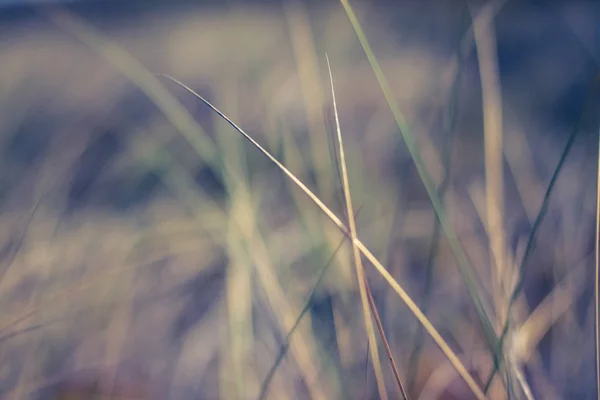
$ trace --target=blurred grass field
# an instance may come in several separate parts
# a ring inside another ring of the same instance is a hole
[[[0,398],[14,399],[94,398],[93,390],[106,398],[173,399],[401,399],[401,385],[410,399],[579,399],[596,398],[594,283],[596,192],[598,176],[600,13],[592,1],[547,3],[507,1],[460,3],[431,1],[390,4],[374,2],[226,2],[201,5],[188,2],[75,2],[64,6],[0,7],[0,378]],[[160,73],[174,78],[209,101],[289,169],[288,175],[190,91]],[[340,221],[333,223],[289,176],[296,176]],[[60,392],[84,390],[89,392],[60,398]],[[325,53],[330,61],[335,101],[333,95]],[[399,379],[391,368],[386,347],[391,353]],[[351,192],[353,210],[347,210],[347,192]],[[359,264],[353,250],[365,255]]]

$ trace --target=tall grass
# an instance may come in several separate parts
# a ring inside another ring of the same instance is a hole
[[[219,398],[339,398],[375,396],[370,377],[373,373],[378,398],[414,398],[451,396],[454,377],[460,378],[460,396],[478,398],[529,398],[569,394],[566,386],[555,388],[541,363],[540,340],[565,326],[575,329],[577,309],[552,306],[561,298],[575,304],[582,291],[570,274],[530,311],[524,297],[535,247],[558,181],[593,105],[598,84],[594,83],[578,121],[553,165],[544,195],[534,207],[518,192],[523,211],[536,210],[520,259],[509,248],[509,173],[516,175],[515,156],[506,149],[513,137],[506,134],[493,23],[505,2],[491,2],[473,13],[473,27],[467,29],[449,66],[449,92],[441,97],[443,145],[435,144],[435,134],[413,126],[402,111],[390,72],[378,57],[360,17],[347,0],[340,1],[357,41],[346,45],[364,51],[376,87],[384,100],[369,127],[381,124],[407,151],[418,180],[410,186],[402,180],[373,178],[372,161],[361,152],[366,141],[379,139],[370,131],[357,141],[344,126],[347,110],[339,105],[342,68],[322,57],[308,11],[298,3],[286,3],[284,13],[297,72],[307,136],[295,135],[293,117],[279,115],[273,103],[266,111],[267,120],[250,134],[235,120],[243,120],[242,79],[234,65],[223,71],[211,100],[172,75],[152,72],[124,49],[80,17],[58,8],[40,9],[43,16],[86,46],[128,79],[163,113],[130,139],[123,160],[155,172],[173,197],[131,218],[107,222],[106,232],[111,233],[111,254],[93,270],[69,269],[67,261],[35,258],[59,247],[61,234],[69,245],[70,232],[43,202],[64,190],[62,181],[38,192],[29,223],[40,239],[26,232],[0,275],[0,288],[13,288],[30,271],[45,283],[60,275],[79,277],[40,289],[23,305],[4,300],[0,329],[2,343],[26,343],[18,378],[6,395],[11,398],[24,398],[63,376],[48,374],[37,365],[60,335],[70,335],[66,318],[83,337],[102,331],[102,354],[95,362],[109,371],[98,384],[107,393],[119,387],[119,367],[138,340],[151,343],[174,323],[191,326],[164,350],[159,397],[184,398],[191,383],[217,370],[218,384],[201,390]],[[463,211],[467,204],[452,176],[460,134],[458,101],[464,64],[475,49],[482,91],[484,192],[469,188],[476,213]],[[398,256],[411,257],[410,235],[396,230],[423,225],[432,229],[414,243],[425,243],[425,287],[420,297],[410,270]],[[165,308],[150,313],[160,320],[158,332],[144,331],[138,315],[141,300],[164,299]],[[396,193],[424,190],[429,224],[405,222],[419,215]],[[222,200],[198,183],[190,165],[216,171],[224,193]],[[205,130],[189,107],[189,97],[211,110],[212,131]],[[172,309],[206,308],[200,317],[174,317]],[[320,300],[331,308],[324,324],[317,311]],[[485,236],[464,233],[464,225],[484,227]],[[179,287],[191,287],[191,300],[178,299]],[[176,267],[152,268],[171,256]],[[331,99],[326,94],[322,71],[328,71]],[[179,145],[192,150],[184,156],[171,150]],[[335,60],[344,49],[334,48],[327,52]],[[2,360],[10,356],[9,346],[1,346]],[[223,262],[205,260],[222,252]],[[366,380],[363,376],[365,353],[369,361]],[[334,114],[328,133],[327,108]],[[285,209],[283,223],[277,220],[278,209]],[[521,177],[514,176],[514,185],[523,188]],[[158,280],[152,290],[145,288],[153,278]],[[89,230],[101,229],[95,219]],[[470,305],[461,305],[465,291]],[[596,251],[596,306],[598,255]]]

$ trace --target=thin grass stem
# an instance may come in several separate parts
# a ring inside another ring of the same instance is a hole
[[[354,242],[358,248],[377,270],[397,294],[430,335],[455,368],[461,377],[473,392],[478,399],[485,399],[486,397],[481,389],[457,356],[433,325],[414,302],[408,294],[364,244],[357,237]],[[200,95],[178,80],[166,74],[157,74],[184,88],[210,108],[220,116],[272,162],[278,168],[300,189],[306,194],[309,198],[346,237],[350,237],[348,229],[342,221],[299,179],[267,150],[221,111]]]

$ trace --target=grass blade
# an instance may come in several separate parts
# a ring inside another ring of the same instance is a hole
[[[387,394],[385,383],[380,361],[378,348],[373,325],[371,312],[374,308],[374,303],[369,302],[367,291],[367,281],[365,275],[360,252],[354,242],[357,237],[356,228],[356,223],[354,217],[346,163],[336,102],[335,93],[329,58],[326,56],[330,82],[337,137],[343,188],[350,235],[352,245],[361,302],[363,310],[363,315],[370,347],[372,348],[372,361],[376,379],[380,399],[387,400]]]
[[[486,213],[485,224],[490,244],[490,265],[494,271],[492,273],[492,292],[496,317],[496,330],[500,331],[507,316],[506,305],[512,279],[512,273],[507,259],[506,234],[504,227],[504,165],[503,150],[504,144],[502,124],[502,105],[497,56],[497,47],[493,21],[493,3],[487,3],[477,16],[471,7],[473,23],[473,32],[479,67],[479,73],[481,82],[484,129],[485,191]],[[511,368],[506,368],[506,385],[509,398],[512,391],[510,375]],[[523,390],[531,399],[529,386],[522,381]]]
[[[506,317],[505,300],[508,282],[510,282],[510,271],[505,270],[508,266],[505,257],[506,250],[504,224],[504,200],[503,149],[502,104],[497,57],[496,41],[491,10],[488,3],[478,16],[473,15],[473,29],[478,60],[482,94],[484,130],[484,146],[486,197],[486,221],[490,244],[491,256],[490,265],[495,265],[496,272],[495,279],[492,283],[494,293],[497,323],[498,330]]]
[[[376,308],[374,300],[368,283],[367,281],[366,287],[369,304],[373,312],[377,327],[383,342],[385,350],[393,372],[399,390],[404,400],[408,400],[409,398],[406,390],[403,384],[401,379],[395,362],[393,357],[389,343],[385,335],[382,323]]]
[[[476,382],[450,347],[408,294],[391,275],[381,263],[359,239],[353,240],[361,252],[371,263],[388,283],[424,327],[449,360],[461,377],[470,388],[478,399],[486,399],[485,395]],[[183,87],[210,108],[222,118],[263,154],[295,184],[328,218],[343,234],[349,237],[349,230],[340,219],[299,179],[267,150],[234,122],[207,100],[187,86],[176,79],[165,74],[159,75]]]
[[[453,79],[448,104],[442,115],[442,121],[444,133],[443,135],[445,139],[442,151],[442,164],[445,175],[438,188],[438,195],[443,202],[445,192],[450,183],[451,169],[452,143],[454,138],[458,104],[458,96],[460,84],[462,68],[464,58],[459,48],[457,50],[457,67],[456,74]],[[429,249],[426,269],[425,273],[424,296],[424,300],[422,305],[423,311],[426,315],[430,305],[433,280],[433,274],[440,236],[440,227],[439,220],[435,218],[433,231]],[[415,334],[415,341],[410,354],[408,364],[408,370],[409,378],[408,380],[409,390],[414,387],[415,378],[418,368],[419,358],[422,348],[424,340],[422,326],[419,325]]]
[[[472,272],[472,268],[455,232],[446,215],[432,179],[424,166],[424,162],[417,148],[416,142],[395,100],[390,87],[369,44],[365,34],[352,8],[346,0],[341,0],[343,6],[358,37],[362,47],[365,52],[392,113],[404,141],[407,147],[430,199],[443,232],[447,238],[452,251],[457,262],[458,267],[467,287],[470,296],[474,304],[485,333],[488,345],[492,351],[497,341],[494,330],[483,303],[478,293],[476,278]]]

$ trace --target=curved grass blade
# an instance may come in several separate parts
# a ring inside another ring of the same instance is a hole
[[[353,240],[361,252],[371,263],[399,296],[413,314],[423,326],[445,355],[461,377],[473,392],[477,399],[486,399],[485,395],[477,383],[464,366],[460,360],[433,325],[422,312],[407,293],[391,275],[381,263],[359,239]],[[349,230],[342,221],[300,180],[268,151],[253,138],[210,102],[181,82],[167,74],[157,74],[175,83],[188,91],[221,117],[264,155],[294,183],[309,198],[345,236],[349,237]]]

